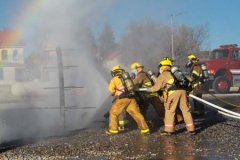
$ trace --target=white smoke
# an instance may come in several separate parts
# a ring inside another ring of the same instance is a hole
[[[97,1],[75,0],[51,0],[40,12],[39,16],[31,29],[31,34],[27,34],[25,46],[27,52],[43,53],[48,54],[47,48],[62,48],[64,66],[74,66],[76,67],[64,70],[65,86],[85,87],[83,89],[79,88],[69,90],[65,90],[65,99],[66,107],[97,107],[97,109],[70,109],[66,111],[66,130],[79,129],[85,127],[90,123],[98,108],[107,99],[107,82],[100,72],[96,64],[89,45],[88,27],[95,21],[99,21],[104,18],[108,8],[115,2],[111,0]],[[58,87],[58,73],[56,69],[50,72],[50,80],[44,82],[40,79],[33,82],[17,83],[12,88],[12,92],[21,100],[9,104],[5,104],[5,109],[0,112],[1,125],[0,134],[1,141],[5,141],[11,139],[28,137],[55,133],[61,130],[62,124],[60,114],[58,109],[40,109],[50,107],[59,107],[59,94],[58,89],[47,90],[46,87]],[[55,60],[46,59],[48,66],[56,66],[56,54],[50,57]],[[24,32],[27,33],[29,28],[23,28]],[[39,108],[37,109],[25,109],[27,108]]]

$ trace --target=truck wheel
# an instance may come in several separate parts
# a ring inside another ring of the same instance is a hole
[[[220,77],[216,77],[213,82],[212,87],[215,93],[224,94],[224,93],[228,93],[230,88],[230,83],[228,79],[223,76],[218,76]]]

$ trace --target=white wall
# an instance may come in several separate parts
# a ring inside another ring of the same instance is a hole
[[[0,80],[0,85],[12,85],[15,81],[15,67],[5,67],[1,68],[3,69],[3,80]]]
[[[24,48],[22,47],[2,47],[4,48],[0,48],[0,66],[3,71],[3,79],[0,79],[0,85],[11,85],[15,83],[15,71],[16,67],[13,65],[23,65],[24,63]],[[7,51],[7,59],[5,60],[2,59],[2,51],[5,50]],[[14,56],[14,52],[16,51],[16,53]]]
[[[2,52],[3,50],[7,50],[8,55],[8,59],[6,60],[4,60],[4,62],[13,63],[20,64],[24,64],[24,54],[23,56],[24,52],[24,48],[22,47],[17,47],[13,48],[0,48],[0,61],[2,61]],[[17,56],[14,57],[14,50],[17,50]]]

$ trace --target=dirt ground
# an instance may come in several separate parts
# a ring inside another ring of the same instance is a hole
[[[204,118],[195,118],[195,122],[197,130],[197,135],[189,135],[186,131],[184,124],[185,123],[177,124],[175,134],[171,136],[162,136],[158,133],[163,129],[163,124],[157,123],[160,121],[156,118],[152,120],[152,134],[147,136],[142,136],[134,125],[127,130],[117,135],[110,136],[105,134],[104,130],[107,128],[107,121],[103,122],[96,122],[92,127],[80,130],[70,132],[60,136],[50,137],[42,139],[34,139],[22,140],[1,144],[1,148],[0,159],[50,159],[70,159],[68,160],[77,159],[114,159],[118,160],[123,159],[137,159],[180,160],[202,160],[206,159],[211,160],[236,160],[240,159],[240,120],[236,120],[224,117],[214,111],[207,109]],[[239,104],[239,97],[227,97],[226,100]],[[240,113],[240,108],[235,107],[225,106],[231,109]],[[209,97],[205,98],[213,102],[217,102],[213,99]]]

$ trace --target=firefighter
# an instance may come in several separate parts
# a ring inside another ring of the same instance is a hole
[[[165,115],[164,124],[165,122],[165,127],[163,132],[161,132],[161,135],[170,135],[174,132],[175,128],[175,118],[176,110],[179,104],[180,111],[181,109],[183,116],[187,129],[190,134],[195,134],[195,128],[194,124],[190,110],[190,106],[187,99],[187,95],[186,90],[180,89],[176,89],[175,85],[174,78],[170,71],[171,67],[171,64],[169,60],[163,59],[164,60],[160,61],[159,68],[160,74],[157,79],[157,81],[154,86],[151,87],[146,89],[146,91],[151,92],[155,92],[161,90],[163,90],[164,99]]]
[[[136,92],[135,98],[140,108],[140,110],[145,119],[148,117],[146,117],[148,106],[151,105],[152,105],[161,119],[165,118],[164,117],[164,109],[163,104],[160,99],[160,97],[158,93],[150,93]],[[131,69],[131,77],[136,88],[143,88],[150,87],[152,86],[154,82],[153,81],[155,80],[151,80],[151,76],[154,76],[143,71],[144,66],[139,63],[140,62],[134,62],[136,63],[132,63],[130,67]],[[128,115],[127,117],[126,111],[124,111],[120,114],[119,119],[119,130],[124,131],[129,122]],[[148,121],[149,124],[151,124],[151,121]]]
[[[176,112],[175,119],[176,117],[176,122],[181,123],[183,121],[183,117],[180,109],[178,108],[180,107],[177,107]],[[170,66],[173,66],[174,65],[174,61],[170,58],[168,57],[164,57],[163,60],[165,60],[169,61]]]
[[[187,61],[186,67],[191,69],[190,72],[190,78],[192,85],[192,90],[193,88],[192,94],[200,98],[202,98],[202,70],[200,62],[199,64],[199,59],[193,54],[189,54],[187,58],[188,58],[188,63]],[[193,115],[200,117],[204,116],[204,106],[203,104],[198,102],[197,100],[193,100]]]
[[[141,106],[140,108],[144,117],[146,117],[146,113],[148,108],[148,105],[151,104],[154,108],[159,116],[159,117],[163,118],[164,116],[164,108],[159,96],[158,93],[140,93],[140,98],[142,98],[143,104],[138,104]],[[154,84],[153,83],[147,73],[143,71],[144,66],[138,62],[134,62],[136,63],[132,63],[130,69],[131,67],[131,71],[135,76],[135,78],[133,80],[134,85],[138,88],[145,88],[150,87]]]
[[[110,83],[108,88],[110,93],[115,97],[115,100],[109,112],[110,116],[109,121],[109,129],[105,132],[108,134],[116,134],[119,132],[118,127],[118,118],[120,114],[121,114],[123,110],[126,110],[135,121],[140,129],[141,134],[150,134],[150,132],[149,128],[144,119],[144,118],[140,112],[139,106],[138,105],[136,101],[132,96],[127,89],[126,81],[123,78],[123,74],[125,71],[118,65],[117,65],[113,67],[111,72],[113,77]]]

